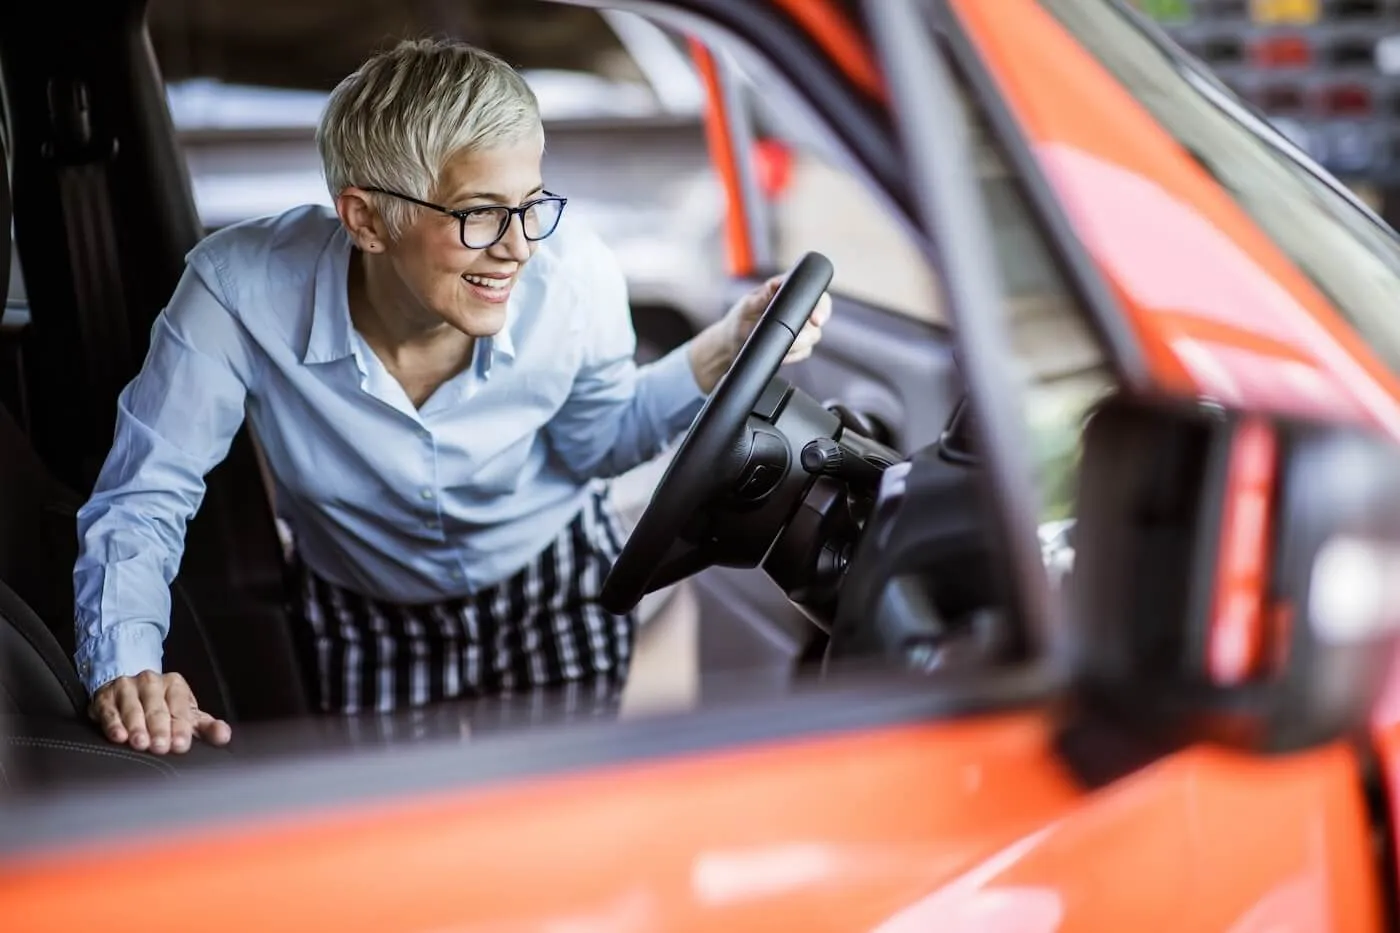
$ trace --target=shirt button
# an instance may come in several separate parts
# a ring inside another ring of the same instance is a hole
[[[451,578],[455,580],[461,580],[463,576],[463,572],[459,569],[453,569],[450,573]]]
[[[419,493],[424,500],[430,500],[434,498],[434,491],[431,489],[425,488]]]
[[[439,526],[439,522],[435,519],[428,519],[425,523],[425,527],[432,529],[437,529]]]

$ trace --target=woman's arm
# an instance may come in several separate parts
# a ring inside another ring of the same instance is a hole
[[[248,336],[223,301],[216,267],[206,257],[188,266],[169,303],[153,324],[149,350],[139,374],[120,393],[114,440],[90,498],[78,513],[79,552],[74,572],[76,663],[89,694],[116,678],[161,670],[162,646],[169,625],[170,587],[183,554],[185,527],[204,497],[204,475],[224,458],[241,423],[253,365]]]
[[[554,451],[580,480],[614,477],[657,456],[667,443],[686,429],[699,411],[707,394],[698,382],[689,343],[647,366],[637,367],[634,361],[636,344],[624,275],[613,254],[598,242],[586,270],[588,280],[578,293],[588,296],[579,311],[585,321],[578,331],[583,342],[582,360],[569,397],[545,429]]]

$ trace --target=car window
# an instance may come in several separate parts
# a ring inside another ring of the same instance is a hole
[[[1082,420],[1088,408],[1112,386],[1104,351],[1089,327],[1086,316],[1052,259],[1044,235],[1034,222],[1030,206],[995,142],[987,122],[970,94],[963,93],[964,110],[970,119],[978,172],[989,209],[998,268],[1002,281],[1041,479],[1045,522],[1071,517]],[[768,200],[774,265],[788,268],[811,248],[825,253],[835,264],[834,292],[935,326],[947,325],[939,277],[905,227],[869,189],[829,153],[797,139],[812,139],[795,128],[796,117],[770,95],[756,96],[755,106],[760,160],[773,160],[772,147],[780,146],[778,166],[759,162],[761,186]]]
[[[1369,343],[1381,360],[1395,372],[1400,372],[1400,316],[1394,312],[1395,295],[1400,294],[1400,242],[1363,204],[1228,90],[1126,10],[1107,0],[1041,0],[1042,5],[1102,63],[1289,257]]]
[[[1018,367],[1027,424],[1041,487],[1042,522],[1056,522],[1073,517],[1082,430],[1088,410],[1115,386],[1104,349],[1091,328],[1084,308],[1070,291],[1063,272],[1057,266],[1018,179],[1009,168],[984,117],[970,95],[964,94],[963,106],[970,119],[977,171],[989,209],[998,272],[1001,276],[1013,350]]]

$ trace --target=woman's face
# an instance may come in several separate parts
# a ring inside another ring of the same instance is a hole
[[[386,250],[412,305],[418,305],[424,313],[423,325],[432,325],[434,317],[469,335],[480,338],[497,333],[505,323],[507,303],[517,279],[539,244],[526,240],[519,217],[513,217],[504,237],[487,249],[469,249],[462,244],[459,219],[423,208],[395,243]],[[428,200],[452,210],[497,205],[516,207],[542,194],[543,132],[538,130],[519,142],[459,155],[447,164],[437,189]]]

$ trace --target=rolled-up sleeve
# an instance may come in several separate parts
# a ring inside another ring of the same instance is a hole
[[[186,525],[203,500],[205,474],[224,458],[243,419],[253,362],[245,332],[223,301],[218,269],[210,259],[194,254],[169,303],[153,324],[148,353],[137,376],[120,392],[113,444],[90,497],[77,515],[79,550],[74,572],[76,648],[75,661],[88,692],[120,676],[161,669],[162,649],[170,618],[170,588],[183,554]]]
[[[568,399],[545,428],[554,451],[579,480],[611,478],[656,457],[671,440],[687,429],[703,405],[706,396],[696,381],[685,344],[653,363],[640,367],[635,364],[636,335],[632,326],[625,277],[613,254],[599,243],[593,253],[586,290],[580,290],[584,324],[578,331],[583,344],[581,362]]]

